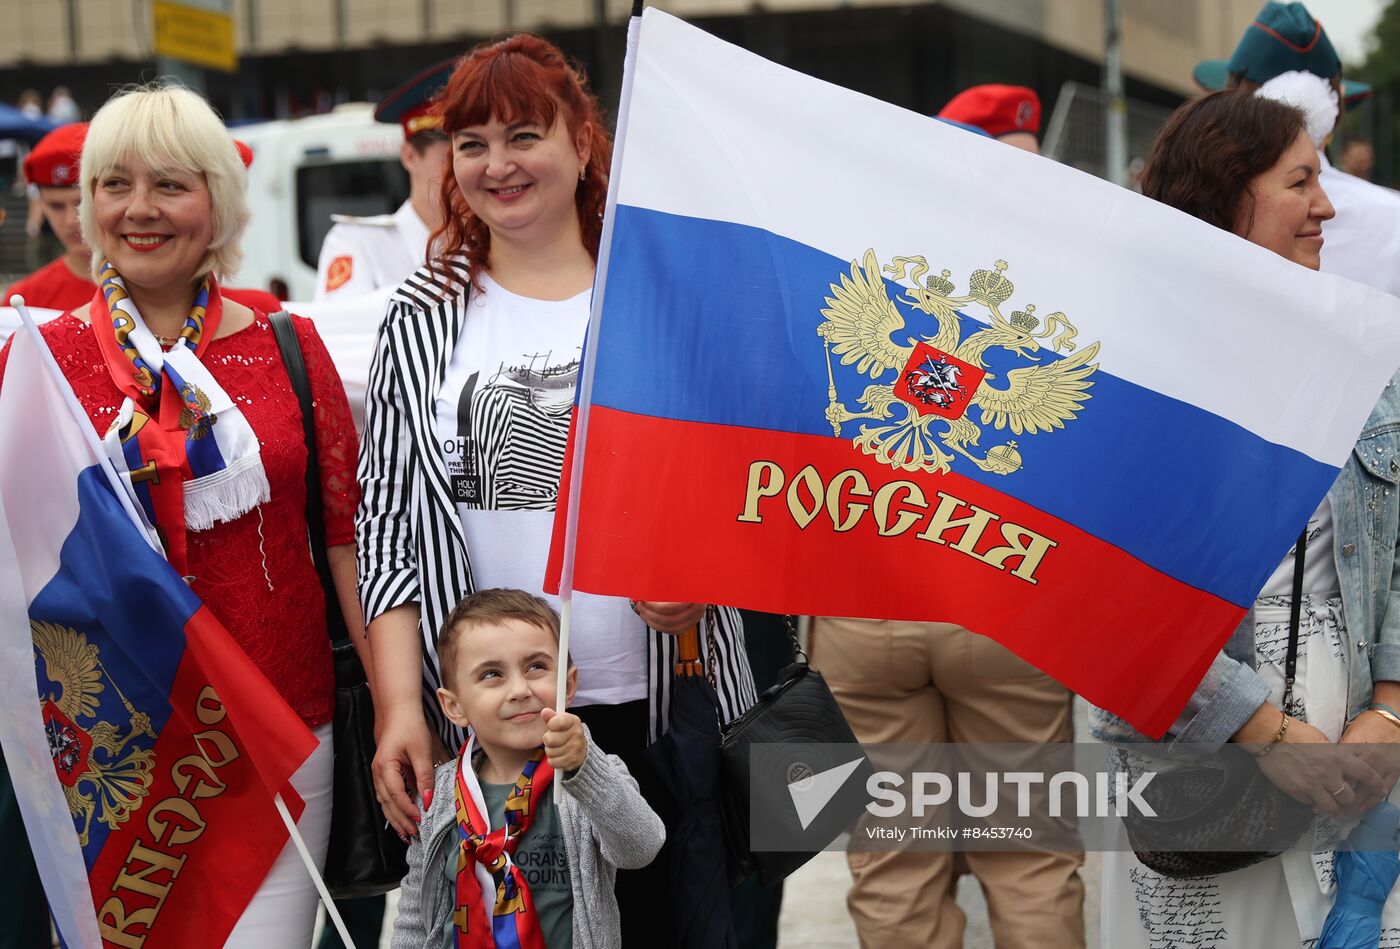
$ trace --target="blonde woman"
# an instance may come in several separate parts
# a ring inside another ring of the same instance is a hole
[[[81,220],[84,239],[93,250],[93,278],[103,293],[44,327],[44,335],[70,384],[164,542],[167,557],[322,743],[291,781],[306,805],[299,825],[313,853],[323,859],[329,835],[332,751],[333,678],[323,596],[307,543],[304,437],[300,412],[266,314],[223,297],[220,286],[240,265],[239,241],[248,221],[245,168],[229,132],[201,96],[178,87],[145,87],[115,96],[93,117],[81,157]],[[359,496],[353,468],[358,446],[342,384],[309,320],[294,319],[313,393],[329,561],[348,624],[360,628],[354,592],[353,515]],[[237,924],[227,945],[259,947],[310,945],[317,898],[308,876],[288,844]],[[210,398],[206,414],[192,427],[164,417],[181,402],[160,398],[175,377],[193,382]],[[216,443],[220,461],[211,465],[205,452]]]

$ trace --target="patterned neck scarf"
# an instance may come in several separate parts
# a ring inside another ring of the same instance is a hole
[[[470,737],[460,754],[454,796],[460,842],[456,880],[456,907],[452,919],[455,928],[457,949],[548,949],[525,877],[511,858],[521,837],[528,830],[554,774],[541,747],[533,753],[504,803],[504,826],[490,830],[484,800],[471,760],[475,736]],[[491,910],[487,909],[488,898],[492,898]]]
[[[270,498],[270,489],[260,456],[257,438],[241,412],[200,361],[209,341],[217,335],[223,303],[213,276],[206,276],[177,340],[167,353],[147,328],[115,267],[102,261],[97,292],[90,307],[92,327],[112,380],[126,397],[103,441],[107,455],[128,483],[153,535],[162,543],[168,560],[183,574],[187,574],[185,530],[208,530],[218,523],[233,520]]]

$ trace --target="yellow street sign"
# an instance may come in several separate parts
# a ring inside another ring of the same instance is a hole
[[[156,0],[153,4],[154,26],[154,52],[159,57],[166,57],[204,67],[229,72],[236,71],[238,62],[232,18],[228,15],[164,0]]]

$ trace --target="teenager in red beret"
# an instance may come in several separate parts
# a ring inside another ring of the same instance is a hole
[[[983,130],[990,136],[1019,148],[1038,153],[1041,111],[1040,101],[1035,91],[1027,87],[995,84],[973,86],[958,94],[938,113],[938,117],[974,126]]]
[[[89,278],[90,253],[81,236],[78,211],[80,195],[78,171],[79,159],[87,129],[87,123],[73,123],[59,128],[45,136],[33,149],[23,163],[24,179],[38,188],[40,205],[50,227],[65,249],[63,255],[13,285],[0,297],[0,305],[8,305],[10,294],[22,294],[29,306],[66,310],[82,305],[90,300],[95,289]]]

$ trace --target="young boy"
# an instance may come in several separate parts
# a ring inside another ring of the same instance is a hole
[[[523,949],[598,949],[621,946],[619,912],[614,893],[615,870],[649,865],[665,841],[664,826],[642,797],[622,761],[597,749],[577,715],[554,710],[559,641],[558,617],[545,601],[520,590],[479,591],[463,600],[446,619],[437,644],[444,683],[437,696],[448,719],[472,732],[458,760],[437,767],[433,792],[426,803],[419,836],[411,843],[392,944],[393,949],[472,949],[519,945]],[[566,793],[557,808],[553,800],[552,780],[562,780]],[[577,669],[569,667],[565,705],[575,692]]]

